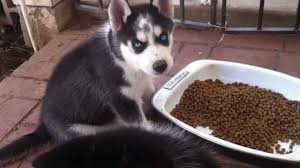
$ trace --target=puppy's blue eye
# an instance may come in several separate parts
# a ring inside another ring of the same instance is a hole
[[[135,48],[139,48],[143,45],[139,42],[136,42],[133,44]]]
[[[160,35],[160,39],[163,41],[169,40],[168,39],[168,38],[167,34],[163,33]]]
[[[163,32],[162,34],[161,32],[161,35],[155,39],[156,42],[161,44],[165,46],[168,46],[169,44],[169,36],[167,32]]]
[[[134,49],[136,53],[140,53],[145,49],[146,45],[147,44],[136,39],[135,39],[133,40],[132,41],[132,48]]]

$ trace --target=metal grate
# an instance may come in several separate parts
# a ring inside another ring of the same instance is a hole
[[[184,0],[180,0],[181,16],[181,18],[179,24],[189,27],[196,28],[201,28],[205,27],[214,28],[218,28],[225,32],[231,33],[238,32],[244,32],[248,33],[255,32],[276,33],[300,33],[299,27],[300,15],[300,0],[298,1],[297,14],[294,27],[263,27],[264,8],[265,4],[265,0],[260,0],[260,4],[258,13],[257,26],[255,27],[228,27],[226,23],[227,22],[226,18],[227,6],[227,0],[222,0],[221,18],[221,22],[217,24],[217,4],[218,0],[211,0],[210,18],[210,22],[208,23],[196,22],[186,21],[185,18],[185,7]]]
[[[257,27],[236,27],[234,28],[228,27],[224,30],[227,32],[258,32],[277,33],[300,33],[299,27],[300,13],[300,0],[298,1],[297,14],[294,27],[264,27],[262,26],[264,13],[264,5],[265,0],[260,0],[260,4],[259,11]],[[224,0],[223,1],[224,3]]]
[[[300,19],[300,0],[298,0],[298,4],[296,18],[294,27],[264,27],[263,24],[264,14],[265,0],[260,0],[260,3],[258,12],[257,25],[253,27],[228,27],[226,18],[227,8],[227,0],[222,0],[221,16],[221,20],[219,22],[217,18],[217,13],[218,11],[217,6],[218,0],[211,0],[210,18],[210,22],[206,22],[186,20],[185,15],[185,0],[180,0],[180,18],[174,20],[177,24],[192,28],[206,28],[219,29],[224,32],[231,33],[243,32],[248,33],[254,32],[255,33],[259,32],[272,33],[300,33],[299,25]],[[102,0],[98,0],[98,5],[93,7],[103,9],[103,2]],[[76,2],[78,6],[82,5],[86,5],[80,3],[80,0],[76,0]]]

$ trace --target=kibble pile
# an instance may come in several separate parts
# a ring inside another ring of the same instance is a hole
[[[279,153],[284,154],[291,153],[295,143],[300,143],[300,102],[287,100],[283,95],[273,92],[270,90],[260,88],[241,83],[225,84],[219,80],[208,80],[204,81],[196,81],[189,86],[185,91],[180,101],[172,111],[171,114],[182,121],[194,127],[200,126],[207,127],[213,130],[213,135],[220,138],[237,144],[255,149],[273,153],[273,148],[276,144],[275,150]],[[276,145],[279,140],[284,141],[289,140],[294,140],[289,150],[280,149],[280,146]]]

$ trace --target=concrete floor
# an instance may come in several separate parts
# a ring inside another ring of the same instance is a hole
[[[93,36],[98,28],[99,21],[82,17],[80,22],[75,24],[52,40],[29,60],[24,63],[9,76],[0,83],[0,147],[5,145],[17,138],[34,130],[38,123],[41,104],[49,76],[57,63],[64,55],[90,37]],[[201,59],[210,59],[231,61],[254,65],[271,69],[289,74],[299,78],[300,76],[300,35],[268,35],[264,34],[254,35],[232,35],[227,34],[222,38],[223,34],[219,32],[203,31],[198,31],[186,29],[177,29],[175,33],[175,43],[173,49],[173,54],[175,61],[174,67],[169,73],[158,78],[155,81],[156,88],[159,88],[177,72],[186,65],[193,61]],[[282,168],[295,168],[300,166],[266,160],[225,150],[224,155],[228,157],[238,158],[253,165],[259,165],[263,167]],[[37,155],[35,154],[9,167],[10,168],[30,168],[30,161]]]

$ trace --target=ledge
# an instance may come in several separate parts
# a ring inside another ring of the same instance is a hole
[[[28,6],[34,6],[47,7],[51,7],[55,6],[62,1],[64,0],[25,0],[25,4]],[[12,0],[15,5],[19,5],[19,0]]]

